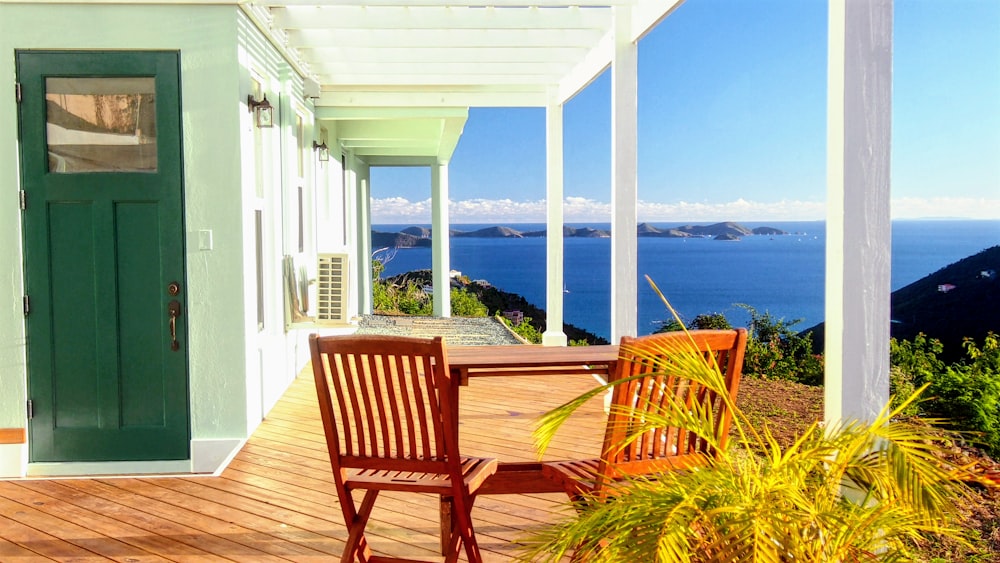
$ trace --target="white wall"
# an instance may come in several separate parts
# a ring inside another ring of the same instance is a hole
[[[247,141],[253,132],[246,106],[250,73],[246,65],[253,42],[264,59],[270,87],[284,89],[283,95],[293,96],[302,86],[236,6],[52,5],[0,4],[0,83],[15,83],[14,52],[18,49],[159,49],[180,51],[185,214],[191,415],[193,451],[209,460],[225,458],[223,454],[247,436],[293,375],[287,367],[301,367],[303,334],[284,332],[279,265],[267,274],[277,300],[272,302],[273,328],[262,341],[256,337],[256,300],[253,256],[253,214],[249,213],[248,194],[256,191],[256,178],[246,176]],[[10,265],[0,284],[0,428],[25,428],[26,387],[25,340],[21,305],[22,287],[20,214],[15,204],[0,205],[0,263]],[[19,187],[17,140],[17,108],[12,95],[0,96],[0,191],[10,204]],[[278,212],[269,226],[278,236],[270,248],[281,256],[281,169],[267,169],[267,182],[276,183]],[[12,475],[12,467],[23,467],[24,446],[0,447],[0,477]],[[213,248],[198,249],[198,231],[212,232]],[[281,381],[262,392],[262,377]],[[280,147],[279,136],[289,132],[276,128],[272,142]],[[311,113],[306,119],[311,136]],[[286,362],[288,350],[296,359]]]

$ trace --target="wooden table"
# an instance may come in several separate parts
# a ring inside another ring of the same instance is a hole
[[[472,377],[493,377],[555,375],[596,375],[607,381],[615,368],[619,353],[618,345],[559,347],[549,347],[537,345],[501,346],[451,346],[447,348],[448,361],[453,378],[457,379],[460,386],[467,386]],[[480,489],[480,494],[513,494],[547,492],[562,492],[562,488],[543,477],[540,462],[504,462],[500,461],[497,473],[488,479]],[[458,401],[457,386],[453,400]]]
[[[447,347],[448,361],[453,377],[457,377],[460,385],[467,386],[471,377],[521,376],[530,375],[564,375],[589,374],[601,376],[606,382],[612,372],[619,354],[617,345],[574,346],[570,347],[529,345],[501,346],[451,346]]]

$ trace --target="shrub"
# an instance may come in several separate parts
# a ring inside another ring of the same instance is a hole
[[[667,321],[663,321],[660,326],[654,333],[662,333],[680,331],[685,329],[684,325],[678,320],[671,319]]]
[[[980,444],[993,456],[1000,455],[1000,339],[991,331],[985,338],[981,349],[972,339],[965,339],[966,359],[946,367],[938,373],[931,373],[923,376],[928,380],[930,399],[920,405],[927,415],[949,419],[953,428],[972,433],[972,439]]]
[[[689,324],[688,328],[692,329],[705,330],[713,329],[722,330],[729,330],[733,328],[724,314],[717,313],[711,314],[702,314],[695,317]]]
[[[399,313],[411,315],[428,316],[434,311],[431,297],[424,292],[422,286],[415,281],[405,279],[398,283],[392,283],[386,280],[376,279],[373,282],[373,307],[376,312],[385,313]]]
[[[523,338],[528,342],[534,344],[538,344],[542,343],[542,333],[532,325],[530,317],[524,317],[522,321],[515,326],[510,320],[504,317],[498,315],[496,318],[500,320],[513,330],[517,334]]]
[[[454,316],[467,317],[486,317],[488,314],[488,308],[472,293],[463,289],[457,288],[452,288],[450,293],[451,305],[451,311]]]
[[[694,330],[697,329],[716,329],[727,330],[733,328],[723,313],[711,313],[698,315],[688,324],[686,328]],[[663,321],[655,333],[661,333],[679,331],[685,330],[685,325],[678,319],[671,319]]]
[[[890,370],[889,374],[890,384],[891,403],[895,409],[901,405],[904,399],[912,394],[915,388],[928,382],[933,375],[944,373],[944,363],[937,358],[943,348],[941,342],[936,339],[928,339],[923,333],[919,333],[913,341],[890,339]],[[920,414],[920,404],[910,404],[902,414],[913,415]]]
[[[768,312],[760,313],[750,305],[737,304],[742,308],[748,311],[751,318],[748,328],[748,341],[745,355],[744,374],[763,378],[785,380],[812,385],[819,385],[823,383],[823,360],[822,355],[812,353],[812,340],[790,329],[801,320],[787,322],[783,319],[775,319]]]

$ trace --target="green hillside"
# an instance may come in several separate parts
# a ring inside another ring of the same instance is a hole
[[[893,337],[909,340],[921,332],[942,342],[944,346],[942,359],[953,361],[964,355],[961,345],[963,337],[971,337],[981,343],[988,331],[1000,332],[1000,246],[995,246],[961,260],[892,293],[891,308],[891,333]]]
[[[988,332],[1000,333],[1000,246],[994,246],[943,268],[892,293],[891,298],[891,336],[911,341],[916,334],[923,333],[942,342],[944,349],[940,358],[949,363],[964,357],[962,338],[970,337],[981,343]],[[803,332],[813,338],[813,350],[822,351],[824,327],[822,323]]]

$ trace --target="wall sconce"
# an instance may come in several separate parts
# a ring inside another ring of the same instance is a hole
[[[273,107],[268,101],[265,94],[262,101],[258,101],[251,95],[248,96],[248,110],[254,114],[256,126],[260,128],[269,128],[273,126]]]
[[[330,152],[324,140],[323,144],[319,144],[313,141],[313,147],[315,151],[317,151],[319,161],[324,162],[329,161]]]

